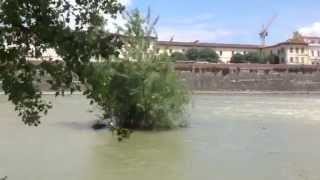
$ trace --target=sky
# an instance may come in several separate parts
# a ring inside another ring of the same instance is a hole
[[[267,24],[273,15],[278,15],[269,29],[269,36],[267,39],[267,44],[272,44],[284,41],[291,37],[294,31],[299,31],[305,35],[320,36],[320,0],[227,0],[120,0],[126,5],[128,10],[137,8],[144,12],[150,7],[154,16],[160,16],[160,20],[157,26],[158,36],[160,40],[168,40],[173,36],[175,41],[192,41],[226,43],[239,43],[256,44],[260,43],[260,39],[258,35],[262,28],[263,24]]]

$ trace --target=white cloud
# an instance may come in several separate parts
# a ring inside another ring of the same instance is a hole
[[[205,28],[203,28],[195,26],[195,27],[184,28],[182,27],[162,27],[158,28],[158,35],[160,40],[170,40],[173,36],[175,41],[193,41],[198,40],[202,42],[208,42],[217,41],[224,38],[234,35],[234,33],[230,31],[221,29],[213,30]]]
[[[230,37],[234,35],[232,31],[221,28],[217,28],[213,25],[215,16],[211,13],[201,13],[203,14],[196,15],[192,17],[177,18],[173,20],[171,19],[167,21],[163,24],[157,28],[158,34],[160,40],[170,40],[173,36],[175,41],[194,41],[198,40],[204,42],[209,42],[216,41]]]
[[[299,31],[302,34],[308,36],[320,36],[320,22],[316,22],[312,24],[312,25],[300,28]]]
[[[118,14],[116,19],[115,17],[115,19],[110,17],[111,16],[106,16],[107,24],[106,29],[110,31],[111,32],[115,33],[117,30],[117,26],[125,26],[123,25],[127,22],[126,21],[122,16],[121,14]],[[132,4],[133,0],[119,0],[120,3],[127,7],[128,7]]]
[[[116,32],[117,28],[117,25],[122,26],[124,25],[126,21],[123,18],[121,14],[117,14],[117,17],[115,18],[113,18],[109,15],[104,15],[104,17],[106,21],[106,29],[110,31],[111,32]],[[117,2],[119,2],[126,7],[130,7],[131,3],[132,5],[133,0],[120,0]],[[70,25],[71,28],[74,28],[75,26],[75,17],[73,16],[71,16]],[[75,0],[68,0],[72,5],[76,5],[76,4]]]
[[[131,5],[132,1],[133,0],[119,0],[119,2],[126,6],[127,6]]]

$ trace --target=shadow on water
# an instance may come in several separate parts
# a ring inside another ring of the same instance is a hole
[[[63,122],[57,122],[56,124],[61,127],[70,129],[75,130],[89,130],[94,131],[91,126],[92,126],[93,122],[79,122],[73,121],[75,122],[69,122],[65,121]]]
[[[189,149],[183,141],[184,129],[161,132],[134,132],[129,140],[124,141],[120,143],[109,133],[105,132],[98,134],[100,143],[95,148],[94,154],[92,158],[93,179],[100,180],[108,179],[117,180],[129,179],[134,180],[156,180],[160,179],[185,180],[184,174],[186,170],[185,166],[188,166],[188,162],[186,162]]]

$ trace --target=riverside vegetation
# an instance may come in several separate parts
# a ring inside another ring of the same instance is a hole
[[[84,94],[90,99],[92,104],[97,103],[104,113],[104,117],[112,117],[116,123],[115,129],[121,138],[127,137],[129,129],[168,129],[182,125],[181,116],[184,110],[184,106],[188,101],[188,93],[176,76],[173,65],[169,62],[168,55],[157,55],[150,47],[155,31],[154,27],[159,18],[152,20],[150,10],[145,18],[136,10],[123,14],[128,23],[123,27],[119,27],[118,34],[111,34],[104,28],[106,24],[105,14],[115,18],[118,14],[123,12],[124,8],[118,1],[110,0],[76,1],[72,4],[65,0],[28,1],[5,1],[0,3],[0,79],[4,93],[8,96],[9,100],[15,105],[15,109],[26,125],[38,126],[42,116],[46,115],[51,107],[51,103],[43,100],[40,85],[44,81],[50,84],[51,90],[56,91],[56,95],[62,94],[66,91],[85,90]],[[50,60],[46,59],[45,52],[52,48],[63,61]],[[42,60],[40,64],[34,64],[27,59],[34,58]],[[92,59],[100,59],[98,63],[91,62]],[[74,81],[79,81],[83,86],[78,85]]]
[[[103,28],[105,24],[104,16],[116,17],[117,14],[123,12],[124,8],[117,0],[97,0],[83,1],[77,0],[72,3],[68,0],[43,0],[39,1],[31,0],[8,0],[4,1],[0,1],[0,81],[2,81],[2,88],[8,99],[15,105],[15,109],[25,124],[32,126],[39,126],[41,117],[47,114],[52,105],[42,98],[40,84],[46,81],[46,77],[50,78],[49,84],[52,90],[58,95],[67,90],[73,91],[80,90],[80,86],[74,83],[78,79],[82,84],[86,82],[87,77],[84,70],[91,66],[91,58],[108,58],[112,55],[118,55],[117,49],[121,47],[122,43],[120,39],[109,33]],[[49,50],[54,50],[59,57],[59,62],[54,59],[48,59],[45,53]],[[31,59],[45,60],[40,63],[35,64],[29,61]]]
[[[88,84],[86,94],[88,98],[97,103],[102,109],[104,113],[104,118],[112,118],[115,123],[119,128],[147,130],[164,129],[169,129],[185,125],[186,123],[182,117],[185,105],[188,103],[188,93],[182,82],[178,78],[174,69],[174,64],[170,63],[170,58],[166,55],[157,55],[154,50],[150,48],[155,31],[154,27],[159,18],[152,19],[151,14],[149,9],[147,16],[143,17],[137,9],[125,14],[125,18],[127,22],[124,27],[119,27],[119,33],[124,34],[123,39],[124,45],[121,51],[122,56],[111,59],[94,65],[91,78],[88,79]]]

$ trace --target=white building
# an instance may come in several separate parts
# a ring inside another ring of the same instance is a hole
[[[279,63],[282,64],[312,64],[312,63],[309,56],[309,45],[300,36],[299,38],[295,37],[293,38],[288,40],[284,42],[279,43],[275,45],[262,48],[262,51],[266,54],[271,54],[276,55],[278,56],[280,61]]]
[[[286,41],[270,46],[263,47],[259,45],[245,44],[232,44],[210,43],[188,42],[161,41],[156,41],[158,53],[162,53],[166,52],[170,55],[174,52],[180,52],[185,53],[188,49],[195,48],[199,49],[204,48],[209,48],[215,51],[220,57],[220,61],[224,63],[229,63],[233,55],[237,53],[244,54],[251,52],[262,52],[266,55],[272,54],[278,56],[281,64],[320,64],[320,37],[308,37],[302,36],[298,33],[294,33],[293,38]]]
[[[246,44],[234,44],[214,43],[190,42],[161,41],[155,41],[151,48],[155,48],[159,54],[167,52],[169,55],[175,52],[179,52],[184,53],[189,49],[193,48],[202,49],[208,48],[213,50],[219,55],[221,63],[229,63],[233,55],[238,53],[241,54],[246,54],[252,52],[262,52],[266,55],[272,54],[279,57],[279,63],[284,64],[320,64],[320,37],[312,37],[302,36],[298,33],[294,33],[294,37],[286,41],[271,46],[261,47],[260,45]],[[30,58],[30,60],[47,60],[51,59],[56,60],[61,60],[61,58],[57,55],[53,49],[48,49],[44,54],[42,59],[36,59]],[[95,61],[94,59],[91,60]]]
[[[210,43],[188,42],[182,42],[162,41],[157,41],[157,50],[159,54],[164,53],[172,54],[174,52],[179,52],[184,53],[189,49],[195,48],[200,49],[209,48],[214,50],[220,57],[220,61],[224,63],[229,63],[233,55],[238,53],[241,54],[246,54],[250,52],[255,52],[260,50],[260,46],[256,45],[242,44],[230,44],[214,43]]]
[[[307,36],[303,36],[305,42],[307,42],[309,46],[309,57],[312,64],[320,64],[320,37],[313,37]]]

